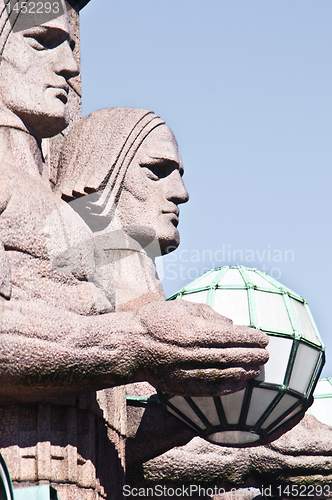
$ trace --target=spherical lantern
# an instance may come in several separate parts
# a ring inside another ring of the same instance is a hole
[[[260,444],[298,413],[306,410],[311,403],[314,389],[325,360],[323,344],[305,300],[269,276],[259,270],[240,266],[225,266],[205,273],[167,300],[185,300],[209,305],[217,312],[233,320],[234,324],[249,326],[266,332],[270,338],[268,348],[270,360],[262,367],[260,376],[256,379],[248,381],[246,389],[230,394],[214,398],[194,397],[184,397],[160,394],[160,399],[168,411],[192,427],[201,437],[220,445],[240,447]]]

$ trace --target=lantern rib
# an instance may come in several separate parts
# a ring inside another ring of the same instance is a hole
[[[267,419],[278,404],[282,398],[284,394],[280,392],[276,392],[277,389],[274,387],[265,387],[264,385],[264,388],[272,390],[277,393],[276,394],[276,395],[272,402],[269,405],[262,415],[259,419],[254,426],[251,427],[254,431],[259,432],[261,432],[261,426],[264,422]]]
[[[322,351],[317,362],[315,369],[313,373],[309,384],[308,385],[308,389],[307,391],[308,395],[312,395],[315,389],[318,382],[319,377],[322,371],[323,367],[325,363],[325,353],[326,352]]]
[[[260,329],[258,322],[256,307],[255,295],[254,292],[254,286],[251,282],[248,274],[246,268],[242,267],[239,267],[239,271],[245,283],[247,291],[247,296],[249,312],[250,326],[255,328]]]
[[[172,409],[173,411],[174,412],[191,427],[194,428],[199,435],[202,435],[202,432],[205,431],[196,424],[180,410],[170,402],[169,398],[167,401],[167,403],[168,407]]]
[[[297,339],[303,338],[299,331],[296,319],[292,309],[288,293],[287,292],[283,292],[282,294],[287,313],[293,330],[294,336]]]
[[[303,400],[299,400],[296,402],[284,412],[283,412],[281,416],[276,419],[265,429],[263,429],[264,436],[266,436],[278,427],[287,416],[290,416],[291,413],[298,408],[300,412],[302,406],[305,412],[307,408],[307,403],[306,405],[305,400],[303,397]]]
[[[316,334],[317,337],[320,342],[322,347],[324,347],[324,344],[322,340],[315,322],[309,307],[305,299],[304,301],[304,306],[309,317]]]
[[[227,428],[229,424],[228,423],[225,414],[224,410],[220,397],[214,397],[214,402],[216,409],[221,425],[223,428]]]
[[[241,411],[239,419],[239,424],[241,427],[244,426],[247,419],[253,389],[253,386],[248,383],[247,385],[247,389],[244,395]]]
[[[284,383],[284,385],[289,386],[289,384],[293,369],[296,355],[300,343],[298,339],[294,339],[291,351],[289,358],[288,363],[285,374]]]
[[[195,413],[205,426],[207,431],[211,432],[212,430],[213,432],[213,426],[209,421],[208,419],[196,404],[190,397],[183,397]]]

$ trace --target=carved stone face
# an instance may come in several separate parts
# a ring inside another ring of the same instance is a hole
[[[34,27],[17,33],[11,33],[4,50],[0,66],[0,79],[1,83],[0,96],[0,105],[9,110],[23,120],[26,126],[35,130],[42,137],[50,137],[62,131],[68,124],[66,113],[66,105],[68,98],[68,79],[79,74],[79,69],[72,51],[74,43],[71,36],[67,15],[63,15],[41,26]]]
[[[117,215],[125,231],[132,237],[144,245],[149,243],[153,238],[158,238],[163,255],[180,244],[179,234],[177,228],[179,220],[179,212],[178,205],[187,202],[189,197],[182,180],[183,170],[182,161],[178,151],[177,143],[170,129],[164,124],[155,129],[149,134],[140,147],[126,175],[123,188],[117,208]]]

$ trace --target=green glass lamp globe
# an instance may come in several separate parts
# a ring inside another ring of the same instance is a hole
[[[209,305],[217,312],[233,320],[234,324],[243,325],[259,329],[267,333],[269,337],[268,349],[270,357],[269,361],[262,367],[260,377],[248,382],[246,389],[230,394],[214,398],[194,397],[184,397],[160,394],[160,400],[168,411],[192,427],[202,437],[216,444],[239,447],[257,445],[265,441],[299,412],[306,411],[312,401],[312,395],[325,361],[324,347],[306,301],[301,297],[266,274],[256,269],[239,266],[227,266],[210,270],[172,296],[167,300],[185,300]]]

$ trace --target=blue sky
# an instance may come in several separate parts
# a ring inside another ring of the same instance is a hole
[[[332,377],[332,342],[330,314],[332,299],[331,237],[332,135],[332,3],[325,0],[205,0],[123,0],[119,2],[107,0],[91,0],[81,13],[83,116],[99,108],[122,106],[140,107],[153,110],[165,120],[177,138],[185,169],[184,179],[191,198],[181,209],[180,226],[181,244],[178,250],[165,259],[163,285],[167,296],[181,288],[204,270],[216,266],[242,264],[262,269],[307,299],[327,349],[327,363],[323,375]]]

